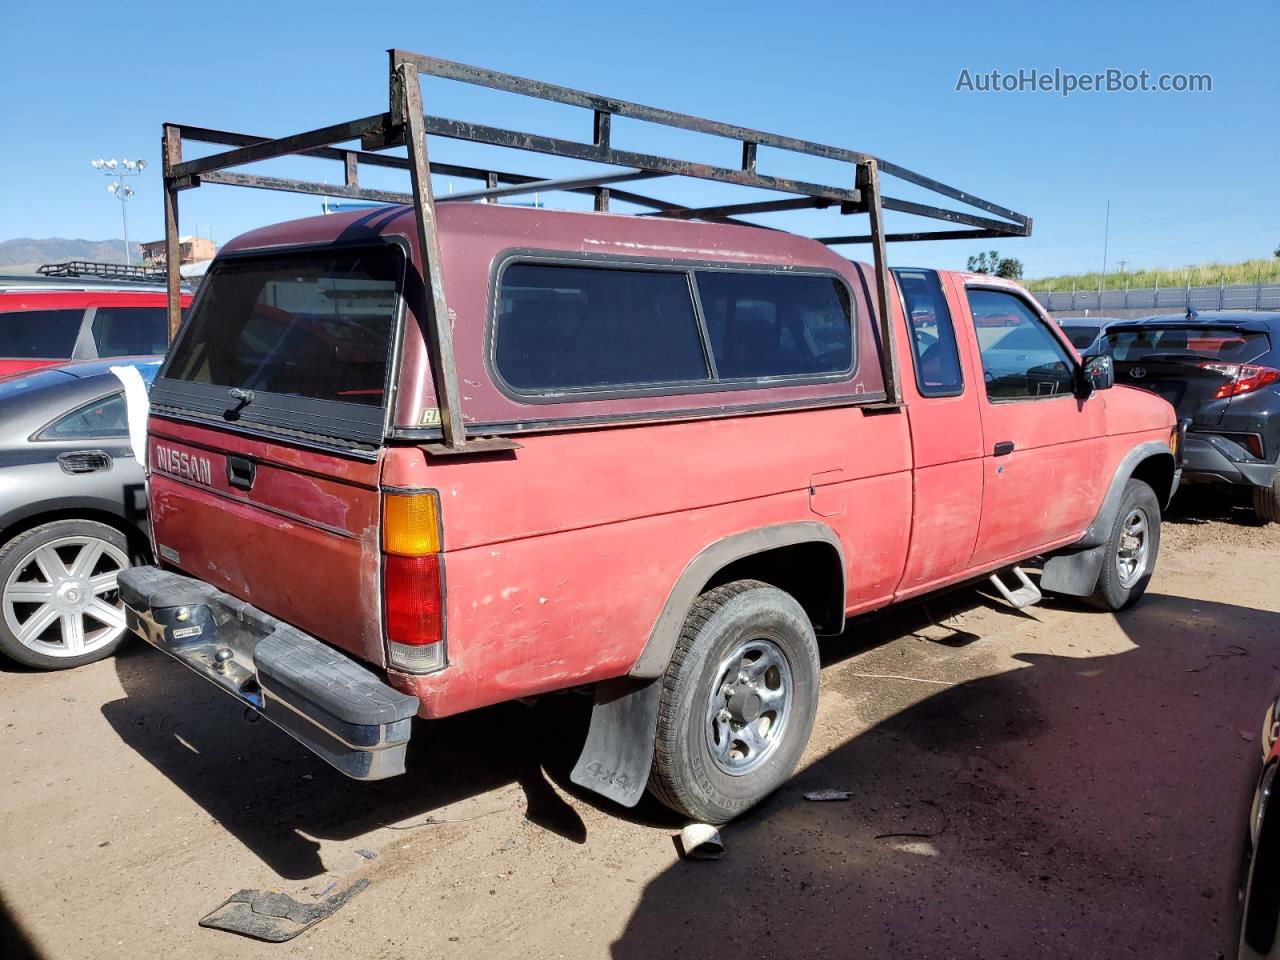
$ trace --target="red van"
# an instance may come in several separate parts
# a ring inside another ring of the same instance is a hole
[[[155,565],[120,575],[130,627],[357,779],[402,773],[412,721],[575,687],[594,691],[596,708],[574,780],[630,805],[648,788],[676,811],[720,823],[754,804],[791,774],[811,733],[820,682],[818,636],[841,633],[849,617],[1041,558],[1042,579],[996,580],[1014,604],[1035,602],[1041,588],[1086,597],[1113,611],[1139,600],[1157,563],[1161,512],[1178,480],[1173,408],[1157,396],[1113,385],[1110,357],[1082,360],[1033,298],[1014,283],[986,276],[853,263],[815,239],[739,222],[723,207],[640,216],[530,209],[462,199],[436,204],[419,176],[412,204],[273,225],[232,240],[217,258],[152,390],[148,465]],[[259,159],[277,147],[250,139],[242,148],[184,165],[169,157],[168,180],[253,184],[248,174],[217,181],[219,167]],[[829,187],[839,203],[871,205],[874,248],[882,252],[874,161],[857,154],[859,188]],[[356,135],[348,125],[278,142],[282,151]],[[421,143],[411,94],[402,141]],[[695,174],[753,184],[745,150],[743,172]],[[730,128],[753,143],[770,135]],[[642,109],[609,99],[609,110]]]

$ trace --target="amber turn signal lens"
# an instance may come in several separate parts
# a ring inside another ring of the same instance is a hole
[[[441,550],[438,499],[434,491],[402,494],[388,493],[384,495],[383,512],[383,545],[385,553],[402,556],[419,557],[437,553]]]

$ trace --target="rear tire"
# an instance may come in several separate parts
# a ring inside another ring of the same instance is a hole
[[[46,670],[68,669],[103,659],[113,654],[128,634],[116,584],[116,574],[130,565],[128,540],[123,533],[106,524],[83,520],[57,520],[25,531],[0,548],[0,652],[25,665]]]
[[[1138,479],[1129,479],[1126,484],[1117,515],[1105,547],[1103,564],[1091,601],[1100,608],[1112,611],[1127,609],[1137,603],[1145,592],[1155,568],[1160,542],[1161,509],[1158,499],[1150,486]]]
[[[1279,470],[1270,487],[1256,487],[1252,488],[1253,504],[1253,511],[1257,520],[1264,523],[1271,523],[1280,522],[1280,472]]]
[[[729,821],[762,800],[792,774],[809,739],[817,707],[820,673],[816,637],[806,612],[791,595],[758,581],[742,580],[717,587],[699,596],[688,614],[662,682],[654,757],[648,788],[666,806],[696,821],[717,824]]]

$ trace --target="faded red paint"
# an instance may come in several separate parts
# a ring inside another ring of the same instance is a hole
[[[384,663],[378,583],[379,517],[378,464],[309,451],[152,417],[149,426],[150,502],[153,533],[159,557],[176,550],[178,567],[371,662]],[[250,492],[239,490],[227,481],[226,455],[248,456],[256,462],[256,479]],[[157,446],[207,462],[207,468],[194,471],[166,470],[168,458],[156,457]],[[193,478],[207,474],[209,484]]]
[[[694,556],[720,538],[770,525],[818,518],[838,536],[846,561],[846,610],[867,611],[1075,540],[1091,522],[1120,458],[1144,439],[1168,440],[1173,409],[1153,395],[1121,388],[1080,401],[1068,396],[997,405],[988,402],[962,274],[942,275],[958,334],[966,391],[955,398],[924,398],[915,387],[906,326],[894,296],[895,328],[905,391],[905,411],[875,413],[854,405],[749,415],[738,413],[674,420],[663,412],[689,406],[689,397],[576,400],[554,404],[559,418],[646,413],[648,420],[521,434],[521,449],[499,456],[435,459],[408,441],[388,445],[374,463],[152,417],[152,441],[210,458],[210,484],[153,473],[152,508],[157,542],[178,551],[180,567],[381,666],[378,530],[378,487],[432,488],[440,492],[449,667],[427,677],[392,673],[391,682],[420,696],[423,716],[442,716],[492,703],[623,675],[636,661],[673,586]],[[509,398],[495,387],[484,363],[484,330],[494,258],[513,248],[832,269],[843,275],[855,293],[859,366],[851,383],[707,394],[716,406],[786,397],[823,401],[882,389],[871,312],[869,269],[840,259],[820,244],[788,234],[726,226],[444,203],[439,217],[464,414],[472,424],[518,422],[545,416],[547,410]],[[227,251],[393,234],[413,245],[411,211],[395,210],[320,218],[258,230],[228,244]],[[394,423],[415,427],[435,402],[416,316],[406,326]],[[250,496],[226,484],[224,452],[256,459],[259,477]],[[1014,441],[1015,453],[995,459],[994,443]]]

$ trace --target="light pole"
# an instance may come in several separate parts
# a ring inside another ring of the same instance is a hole
[[[121,208],[126,266],[131,266],[131,257],[128,238],[126,203],[136,193],[125,181],[126,177],[140,175],[145,168],[146,164],[145,160],[113,159],[105,160],[100,158],[92,161],[91,165],[107,176],[113,178],[113,182],[108,185],[107,190],[121,202]]]

